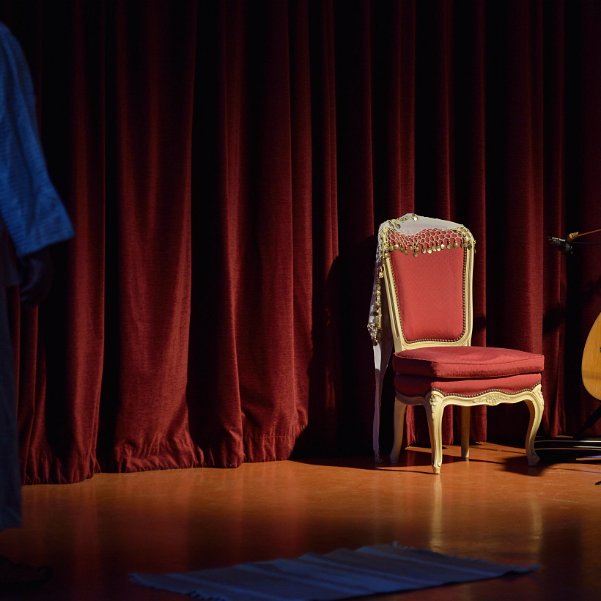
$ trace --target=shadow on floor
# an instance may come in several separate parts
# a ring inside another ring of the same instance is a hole
[[[495,463],[500,465],[504,471],[531,477],[539,477],[545,474],[549,469],[554,468],[586,470],[588,465],[595,473],[601,465],[601,455],[588,456],[584,453],[561,453],[539,452],[541,459],[539,465],[532,467],[528,466],[523,448],[518,446],[514,447],[486,448],[486,453],[490,453],[490,457],[483,457],[481,452],[475,458],[474,454],[484,449],[477,443],[472,443],[471,448],[472,452],[469,461],[473,463]],[[430,448],[409,447],[403,451],[397,464],[392,464],[386,460],[379,464],[375,463],[372,456],[302,458],[297,458],[292,461],[300,463],[330,467],[340,467],[371,471],[409,471],[432,475]],[[443,470],[446,465],[464,461],[461,457],[448,453],[450,447],[443,447]],[[457,452],[458,448],[454,448],[452,452]]]
[[[311,465],[315,465],[331,467],[342,467],[372,471],[376,470],[381,471],[403,471],[410,468],[412,472],[419,473],[425,473],[429,475],[433,475],[431,464],[431,454],[430,449],[411,447],[404,450],[401,454],[398,463],[392,464],[386,459],[376,465],[372,456],[312,458],[294,459],[295,462]],[[452,463],[459,462],[464,462],[463,458],[452,455],[444,455],[444,451],[449,449],[443,446],[443,467]],[[494,461],[490,461],[479,458],[477,459],[473,458],[469,461],[478,462],[494,463]]]

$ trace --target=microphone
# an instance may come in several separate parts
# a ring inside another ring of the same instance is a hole
[[[550,236],[546,239],[551,245],[558,249],[562,252],[566,254],[573,254],[573,245],[565,239],[563,239],[556,237]]]

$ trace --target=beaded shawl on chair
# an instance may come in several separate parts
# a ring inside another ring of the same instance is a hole
[[[470,231],[463,225],[449,221],[427,217],[420,216],[413,213],[409,213],[398,218],[389,220],[381,224],[378,234],[374,279],[368,324],[368,329],[374,346],[380,345],[382,338],[382,282],[384,277],[383,264],[392,251],[398,251],[419,260],[420,255],[430,254],[452,249],[463,248],[471,249],[475,245],[475,241]]]

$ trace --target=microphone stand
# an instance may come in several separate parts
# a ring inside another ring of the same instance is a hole
[[[601,454],[601,439],[597,438],[583,438],[584,433],[598,421],[601,417],[601,405],[589,416],[581,427],[572,438],[566,437],[562,437],[551,439],[540,439],[536,440],[534,445],[536,451],[553,452],[558,453],[573,452],[582,453],[586,455],[597,454]],[[548,236],[548,242],[565,254],[573,254],[573,244],[581,238],[591,235],[601,233],[601,227],[583,232],[573,232],[568,234],[565,239]],[[594,324],[592,329],[596,329]]]
[[[590,230],[585,232],[574,232],[570,233],[567,237],[568,241],[573,241],[576,239],[593,234],[599,233],[601,232],[601,228],[597,228],[597,229]]]

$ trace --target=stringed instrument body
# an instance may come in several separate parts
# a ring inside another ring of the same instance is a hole
[[[582,377],[583,383],[587,391],[596,399],[601,400],[601,314],[598,315],[588,335],[583,352],[582,359]]]

